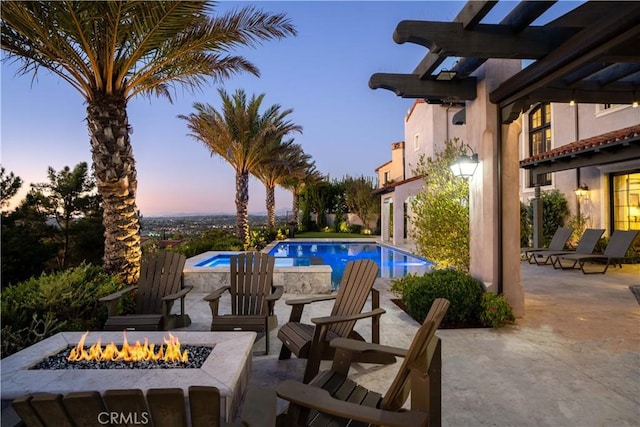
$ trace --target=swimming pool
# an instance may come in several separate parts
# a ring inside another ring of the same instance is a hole
[[[194,264],[195,267],[230,267],[230,262],[231,254],[218,254]],[[276,267],[287,267],[308,266],[312,264],[310,258],[302,257],[298,257],[294,258],[276,258],[274,265]]]
[[[289,259],[304,258],[308,259],[318,257],[322,259],[323,263],[332,267],[331,280],[332,289],[337,288],[343,275],[347,262],[359,259],[370,259],[377,263],[379,267],[378,277],[389,278],[395,278],[402,277],[410,273],[422,274],[431,269],[432,265],[430,261],[400,250],[373,242],[338,242],[286,241],[278,243],[267,252],[277,258]]]

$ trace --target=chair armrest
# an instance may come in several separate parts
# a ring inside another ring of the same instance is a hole
[[[311,322],[317,325],[327,325],[336,323],[340,323],[350,321],[357,320],[370,317],[379,316],[387,312],[381,308],[377,308],[371,311],[360,313],[352,315],[342,316],[337,315],[314,318],[311,319]]]
[[[179,291],[173,294],[167,295],[162,298],[162,301],[173,301],[179,298],[183,297],[193,289],[193,287],[192,286],[188,286],[186,287],[185,287]]]
[[[284,301],[288,305],[303,305],[315,302],[322,301],[333,300],[335,299],[337,295],[325,295],[327,296],[322,296],[306,298],[290,300]]]
[[[275,388],[278,396],[295,404],[301,406],[340,417],[377,425],[396,427],[417,426],[427,426],[429,419],[427,412],[413,410],[401,412],[393,412],[360,405],[335,399],[325,390],[293,381],[284,381]]]
[[[100,302],[107,303],[116,300],[129,293],[138,288],[138,287],[139,286],[135,285],[134,286],[130,286],[119,291],[118,291],[106,296],[99,299]]]
[[[250,386],[247,389],[244,400],[244,404],[241,413],[241,420],[245,426],[254,427],[273,427],[276,425],[277,397],[275,390]]]
[[[273,288],[273,292],[265,298],[268,301],[275,301],[281,298],[283,294],[284,290],[284,286],[274,286]]]
[[[209,301],[211,301],[219,299],[224,292],[230,290],[230,286],[225,286],[211,292],[211,293],[204,297],[204,300]]]
[[[389,346],[340,337],[341,338],[334,338],[329,344],[332,348],[342,349],[357,353],[361,353],[369,351],[374,351],[388,354],[400,357],[406,357],[407,352],[408,350],[396,347]]]

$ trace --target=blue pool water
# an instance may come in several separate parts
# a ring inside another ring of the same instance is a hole
[[[215,267],[224,266],[228,267],[230,264],[230,260],[231,254],[219,254],[214,256],[195,264],[196,267]],[[298,257],[300,258],[276,258],[275,265],[277,267],[306,266],[310,265],[310,258]]]
[[[323,263],[332,267],[332,288],[337,288],[344,273],[346,263],[353,260],[362,259],[371,259],[379,265],[379,277],[388,278],[402,277],[410,273],[423,274],[431,268],[432,263],[425,259],[417,257],[405,252],[375,243],[365,242],[280,242],[268,253],[278,258],[294,259],[299,258],[308,259],[312,257],[322,258]]]

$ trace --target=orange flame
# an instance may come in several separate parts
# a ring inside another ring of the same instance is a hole
[[[84,347],[85,340],[89,332],[85,332],[82,336],[75,348],[72,348],[67,360],[71,362],[76,361],[123,361],[127,362],[148,361],[188,362],[188,357],[187,350],[181,351],[179,340],[169,332],[169,339],[164,338],[165,347],[161,346],[156,352],[155,348],[155,344],[149,344],[146,337],[143,345],[138,341],[133,345],[128,344],[126,336],[126,332],[123,332],[124,338],[122,346],[120,349],[112,342],[107,344],[103,349],[100,338],[97,343],[91,346],[87,352]]]

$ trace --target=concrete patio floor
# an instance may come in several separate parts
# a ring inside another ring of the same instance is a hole
[[[525,290],[525,317],[518,319],[515,325],[495,330],[483,329],[438,330],[443,349],[442,404],[443,426],[640,426],[640,306],[627,286],[640,284],[640,265],[626,265],[622,268],[609,269],[606,275],[583,275],[579,270],[569,271],[554,270],[551,266],[536,266],[522,262],[522,280]],[[271,388],[284,379],[301,380],[305,361],[294,358],[279,362],[280,343],[275,330],[271,332],[270,355],[264,355],[264,337],[259,335],[254,348],[253,371],[249,382],[253,385]],[[387,311],[381,321],[381,340],[383,344],[407,348],[418,324],[392,302],[393,295],[384,290],[381,296],[381,305]],[[357,364],[352,367],[352,377],[362,385],[383,393],[392,381],[398,367],[397,363],[384,366]],[[202,294],[191,294],[187,303],[187,311],[194,321],[189,330],[208,330],[210,322],[210,312],[202,300]],[[324,302],[307,306],[302,320],[328,314],[333,303]],[[290,307],[281,300],[275,305],[280,325],[287,321]],[[370,321],[360,321],[357,330],[366,337],[370,337]],[[378,279],[376,287],[388,290],[389,279]],[[286,408],[286,402],[278,400],[279,410]],[[296,298],[300,295],[285,294],[284,299]],[[323,362],[321,369],[328,367],[330,362]]]

